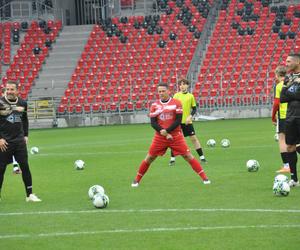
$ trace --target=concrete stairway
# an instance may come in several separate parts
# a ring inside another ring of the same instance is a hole
[[[50,52],[50,56],[46,59],[46,63],[43,67],[39,74],[39,78],[37,78],[29,96],[29,100],[35,100],[47,98],[51,98],[58,99],[63,95],[68,83],[80,57],[88,38],[93,26],[91,25],[86,25],[82,26],[65,26],[54,44],[52,49]]]

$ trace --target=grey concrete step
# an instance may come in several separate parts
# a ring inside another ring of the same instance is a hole
[[[46,65],[43,66],[43,69],[40,73],[35,85],[32,89],[29,95],[30,99],[39,99],[43,97],[52,97],[59,98],[63,95],[69,81],[73,72],[77,65],[77,62],[80,57],[92,29],[93,25],[88,25],[84,26],[67,26],[65,27],[55,43],[54,43],[50,52],[50,56],[47,59]]]
[[[57,74],[61,74],[72,71],[72,73],[74,69],[73,65],[68,66],[66,65],[56,65],[50,66],[50,64],[47,68],[47,71],[41,71],[39,75],[40,76],[44,75],[45,74],[49,74],[53,76],[54,75],[57,73]]]
[[[54,98],[62,96],[64,93],[64,88],[54,88],[56,89],[49,88],[45,88],[43,89],[32,89],[31,94],[32,97],[31,100],[35,100],[37,99],[53,97]]]
[[[69,26],[64,26],[64,27],[63,31],[67,33],[68,32],[74,32],[91,31],[94,25],[71,25]]]
[[[51,88],[52,84],[56,87],[60,88],[64,88],[66,87],[65,85],[67,81],[67,83],[69,82],[69,78],[65,78],[67,79],[56,80],[58,79],[54,80],[51,79],[39,81],[35,84],[35,88]]]

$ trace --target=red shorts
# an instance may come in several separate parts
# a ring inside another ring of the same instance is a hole
[[[167,149],[171,148],[174,155],[174,156],[179,155],[186,155],[190,150],[186,143],[184,138],[182,132],[178,132],[174,135],[171,136],[173,136],[173,140],[167,140],[166,137],[157,134],[156,133],[154,137],[148,153],[152,156],[160,156],[164,155]]]

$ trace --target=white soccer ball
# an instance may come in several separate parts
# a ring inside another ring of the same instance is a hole
[[[221,142],[221,146],[225,148],[229,147],[230,145],[230,141],[227,139],[222,139]]]
[[[33,154],[37,154],[39,151],[38,147],[33,147],[30,149],[30,153]]]
[[[102,195],[106,194],[105,193],[105,191],[103,187],[99,185],[94,185],[90,187],[88,191],[88,195],[90,199],[93,199],[94,196],[99,193]]]
[[[273,187],[273,193],[278,196],[288,196],[288,195],[290,191],[290,187],[288,183],[289,182],[282,181],[284,182],[274,182]]]
[[[258,171],[258,170],[260,166],[259,162],[256,160],[250,159],[252,160],[248,160],[246,164],[247,170],[250,172],[254,172]]]
[[[274,138],[274,139],[277,143],[279,139],[279,137],[278,133],[275,133]]]
[[[276,182],[288,182],[288,177],[282,174],[280,174],[276,176],[274,180],[274,184]]]
[[[74,163],[74,165],[75,169],[79,170],[83,170],[85,166],[85,162],[82,160],[76,160]]]
[[[213,139],[209,139],[207,142],[207,146],[210,147],[215,147],[216,143],[217,142]]]
[[[94,206],[97,208],[103,208],[107,207],[107,206],[109,203],[109,199],[107,195],[98,193],[99,194],[97,194],[93,197],[93,201],[92,201]]]

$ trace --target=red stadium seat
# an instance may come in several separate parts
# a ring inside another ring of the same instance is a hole
[[[59,114],[64,114],[66,111],[66,106],[62,104],[58,106],[58,110],[57,110]]]
[[[98,103],[94,103],[92,106],[92,110],[95,114],[96,113],[100,111],[100,104]]]

